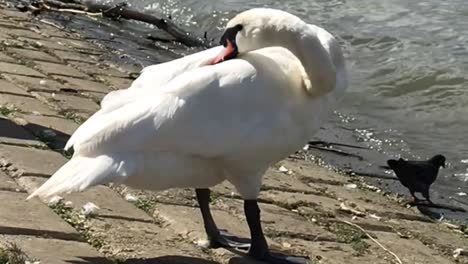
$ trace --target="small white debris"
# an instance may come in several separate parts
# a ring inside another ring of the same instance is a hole
[[[372,185],[366,184],[364,182],[363,187],[364,187],[370,190],[378,193],[382,191],[377,187]]]
[[[303,148],[304,152],[305,151],[309,150],[309,144],[306,144]]]
[[[316,218],[312,218],[311,220],[314,224],[315,222],[316,224],[317,220]]]
[[[466,251],[462,248],[458,248],[454,250],[453,253],[453,257],[456,258],[457,258],[465,252]]]
[[[57,196],[53,196],[48,202],[48,206],[54,206],[56,205],[63,200],[63,197],[56,195]]]
[[[291,244],[287,242],[283,242],[282,245],[284,248],[290,248],[293,246]]]
[[[32,262],[27,260],[26,259],[25,264],[40,264],[41,262],[40,261],[36,261]]]
[[[457,195],[460,196],[467,196],[467,193],[463,192],[458,192]]]
[[[284,174],[291,175],[293,173],[292,170],[290,170],[283,166],[282,165],[279,169],[279,172],[286,173]]]
[[[40,48],[44,46],[41,42],[37,41],[34,41],[32,44],[37,47]]]
[[[440,222],[442,222],[445,218],[443,213],[440,213],[440,218],[437,220]]]
[[[357,216],[354,216],[351,218],[353,221],[357,219]]]
[[[378,221],[382,220],[380,219],[382,218],[374,214],[369,214],[369,218],[370,217],[377,220]]]
[[[286,167],[282,166],[279,168],[279,172],[281,172],[285,173],[289,171]]]
[[[45,80],[40,80],[39,84],[42,85],[46,85],[47,83],[47,81]]]
[[[460,227],[461,226],[457,225],[447,222],[443,222],[442,224],[446,226],[450,229],[455,230],[460,229]]]
[[[65,207],[71,208],[72,206],[73,208],[73,202],[69,201],[65,202]]]
[[[89,202],[84,205],[83,206],[81,210],[81,214],[85,216],[91,216],[96,215],[97,212],[100,208],[98,206],[91,202]]]
[[[139,199],[138,197],[134,196],[133,195],[128,193],[129,194],[126,194],[124,199],[127,201],[132,203],[138,201]]]
[[[233,198],[237,195],[236,194],[235,192],[231,192],[230,195],[231,198]]]
[[[43,115],[41,113],[37,111],[33,111],[32,114],[38,116]]]
[[[51,93],[51,96],[54,97],[57,95],[55,93]]]
[[[353,214],[355,216],[361,216],[361,217],[366,215],[365,213],[360,211],[347,206],[343,201],[340,205],[340,210],[345,212]]]
[[[196,241],[196,245],[202,248],[208,248],[210,247],[210,243],[209,240],[205,239],[200,239]]]
[[[461,160],[461,164],[462,163],[468,164],[468,159],[465,159]]]
[[[357,188],[357,184],[349,183],[351,184],[346,184],[344,187],[347,189],[356,189]]]
[[[397,230],[397,235],[401,238],[405,239],[409,239],[411,237],[409,235],[402,233],[398,231]]]

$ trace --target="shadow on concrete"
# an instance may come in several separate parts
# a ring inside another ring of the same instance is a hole
[[[24,128],[33,134],[46,144],[53,150],[62,150],[70,137],[70,135],[58,130],[33,123],[28,123],[22,127]]]
[[[10,120],[2,117],[0,117],[0,138],[10,138],[20,140],[34,140],[35,138],[29,133],[23,129],[18,125]]]
[[[183,256],[160,256],[162,257],[149,258],[145,259],[131,258],[121,262],[120,261],[117,263],[128,264],[220,264],[216,262],[193,257]],[[109,260],[103,257],[101,258],[95,258],[83,257],[82,260],[75,261],[75,260],[71,261],[67,261],[68,263],[75,264],[110,264],[115,262]]]
[[[32,236],[44,238],[51,238],[60,240],[86,242],[86,240],[81,237],[78,233],[69,233],[57,231],[48,230],[44,230],[25,228],[17,227],[1,226],[0,224],[0,234],[5,235],[17,235]]]

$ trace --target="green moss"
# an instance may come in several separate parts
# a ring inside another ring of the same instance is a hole
[[[127,259],[124,258],[119,256],[112,256],[110,257],[107,258],[113,263],[116,264],[122,264],[126,263]]]
[[[152,215],[153,210],[155,205],[155,201],[147,199],[141,198],[138,199],[138,200],[134,202],[134,205],[140,209],[144,211],[150,215]]]
[[[14,243],[8,243],[4,248],[0,247],[0,264],[23,264],[27,261],[31,261],[32,262],[26,254]]]
[[[105,244],[105,242],[101,240],[97,237],[93,235],[91,231],[87,222],[86,218],[76,212],[70,207],[66,206],[61,200],[55,204],[49,207],[56,213],[64,220],[72,226],[84,237],[86,241],[94,247],[98,249],[102,248]]]
[[[19,111],[19,110],[16,106],[12,105],[0,105],[0,114],[7,116],[15,113]]]
[[[60,110],[58,113],[63,116],[67,119],[68,119],[78,124],[82,124],[85,120],[80,116],[73,112],[69,110]]]
[[[368,250],[369,246],[363,239],[367,238],[366,234],[360,230],[352,226],[342,223],[335,223],[330,224],[327,229],[333,233],[337,236],[337,241],[339,242],[346,243],[350,244],[355,251],[355,255],[360,256],[364,254]]]

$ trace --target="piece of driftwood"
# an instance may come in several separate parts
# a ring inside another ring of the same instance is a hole
[[[318,150],[332,152],[339,155],[344,156],[354,157],[358,159],[359,160],[363,160],[365,159],[361,156],[357,154],[349,153],[342,150],[329,148],[325,147],[322,147],[313,145],[309,145],[309,148],[317,149]]]
[[[141,21],[155,26],[171,35],[178,42],[191,47],[209,47],[210,45],[206,39],[198,38],[177,26],[168,19],[161,18],[129,8],[125,3],[114,5],[99,3],[88,0],[84,1],[76,0],[39,0],[41,1],[30,0],[28,7],[24,2],[17,5],[17,8],[22,11],[30,11],[36,15],[41,11],[67,12],[94,16],[97,15],[114,19],[123,19]]]
[[[370,149],[367,147],[360,146],[348,144],[343,143],[331,142],[319,140],[315,140],[317,141],[309,141],[308,143],[309,145],[313,145],[317,146],[318,145],[326,147],[336,146],[340,146],[352,148],[365,149]]]

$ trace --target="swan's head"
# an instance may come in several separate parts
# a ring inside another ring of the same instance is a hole
[[[299,18],[286,12],[278,10],[266,8],[256,8],[242,12],[229,21],[219,43],[225,47],[219,55],[213,60],[213,64],[234,58],[243,53],[262,48],[272,46],[285,46],[285,42],[292,41],[291,33],[296,33],[303,29],[307,25]]]
[[[323,29],[308,24],[296,16],[286,12],[278,10],[266,8],[256,8],[242,12],[229,21],[221,40],[221,44],[225,47],[222,51],[216,58],[212,60],[212,65],[226,60],[231,59],[250,51],[268,47],[283,47],[293,53],[300,61],[304,69],[303,76],[304,86],[310,95],[314,97],[326,94],[335,89],[337,82],[337,66],[341,72],[338,76],[340,88],[336,90],[343,91],[346,87],[346,76],[344,66],[344,59],[338,43],[332,35]]]

